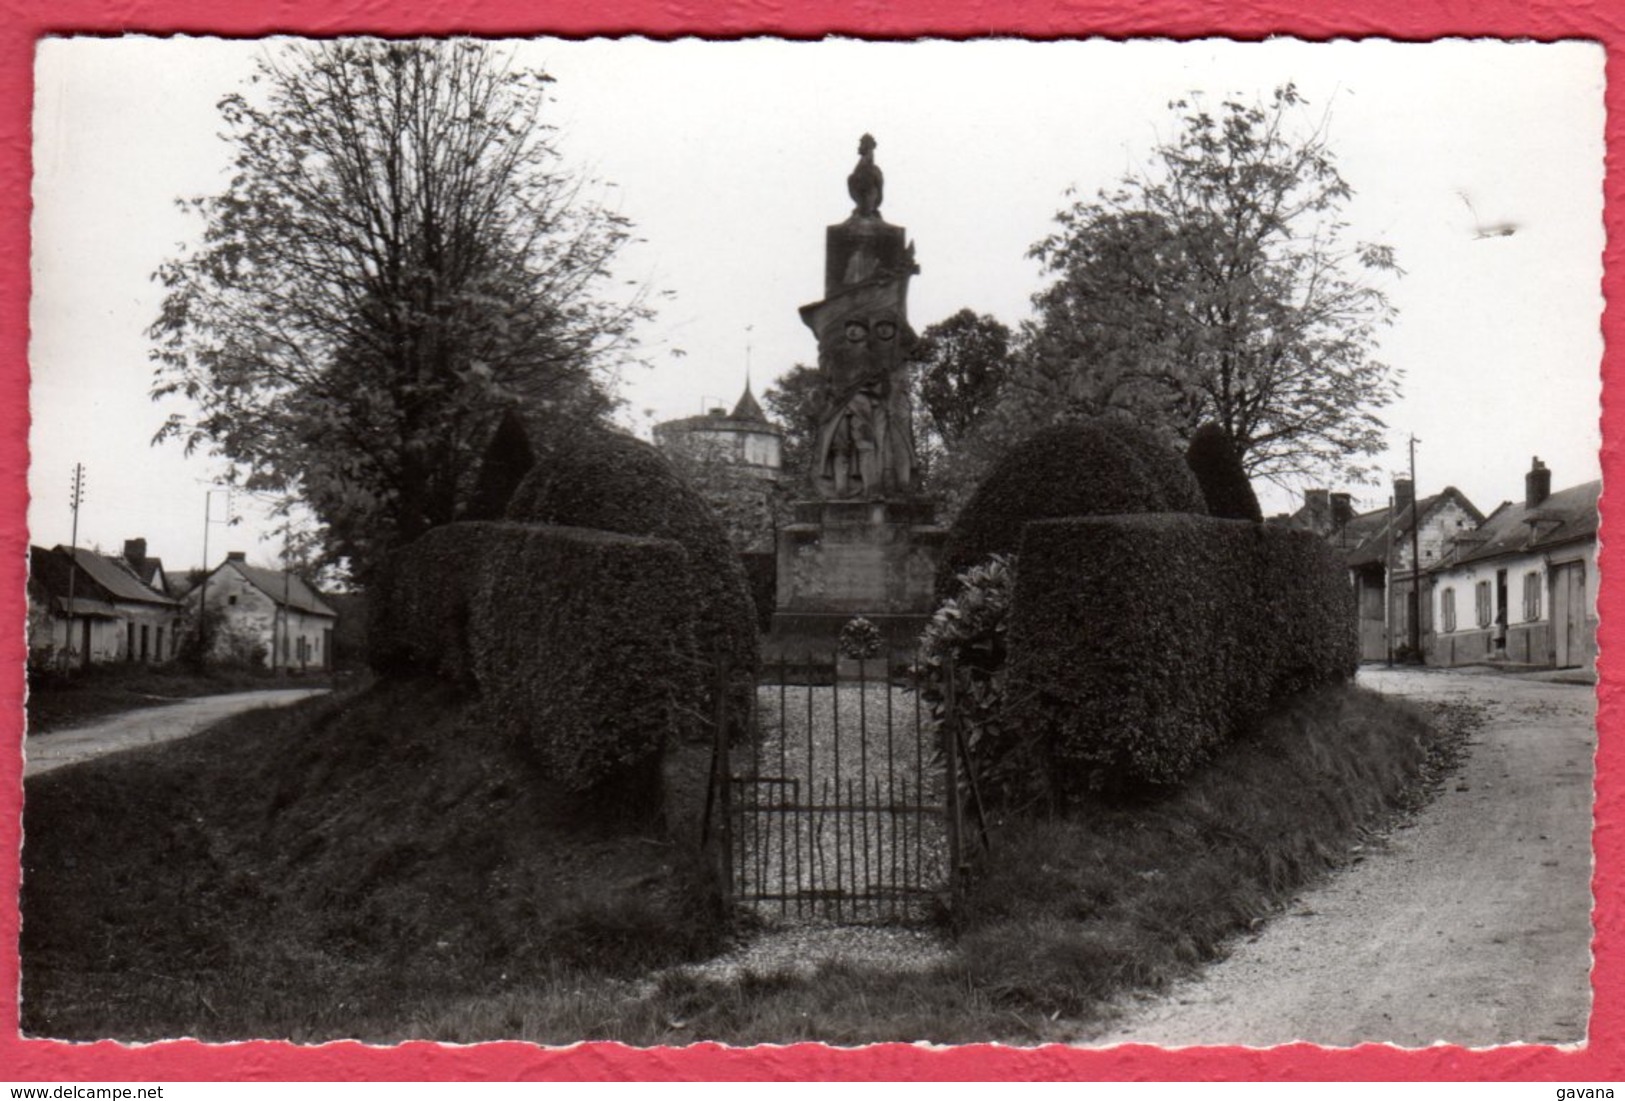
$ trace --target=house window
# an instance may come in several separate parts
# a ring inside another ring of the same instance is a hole
[[[1481,628],[1489,627],[1493,618],[1493,610],[1491,586],[1488,580],[1477,582],[1475,593],[1476,597],[1476,607],[1477,625]]]
[[[1541,619],[1541,576],[1539,571],[1529,571],[1524,575],[1523,588],[1524,620],[1531,622]]]
[[[1445,633],[1456,631],[1456,614],[1455,593],[1453,588],[1446,588],[1443,592],[1441,598],[1441,611],[1442,629]]]

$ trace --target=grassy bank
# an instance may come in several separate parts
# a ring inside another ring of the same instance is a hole
[[[71,1038],[387,1037],[400,1032],[404,1007],[583,976],[630,975],[713,949],[722,927],[697,861],[656,824],[639,829],[598,826],[557,794],[513,747],[489,734],[463,702],[434,686],[387,686],[244,715],[194,738],[30,779],[24,807],[23,1029],[31,1034]]]
[[[69,673],[29,671],[28,681],[27,719],[29,735],[45,734],[86,724],[111,715],[196,697],[287,686],[316,687],[333,683],[327,675],[278,676],[267,670],[215,669],[200,672],[175,663],[162,666],[121,663],[94,666]]]
[[[544,783],[466,720],[455,701],[428,689],[400,689],[247,717],[227,731],[29,781],[24,885],[23,1026],[32,1035],[145,1039],[167,1036],[479,1040],[511,1037],[558,1044],[588,1038],[651,1044],[912,1040],[1029,1042],[1087,1037],[1126,991],[1160,987],[1224,952],[1227,941],[1275,913],[1305,884],[1379,843],[1377,830],[1420,803],[1452,761],[1468,715],[1432,724],[1418,710],[1369,693],[1342,689],[1296,703],[1179,791],[1100,806],[1074,820],[1000,825],[956,920],[954,951],[931,969],[901,973],[836,963],[809,975],[770,969],[721,983],[670,966],[720,948],[721,928],[687,848],[657,831],[585,831],[557,812]],[[686,832],[694,811],[693,786],[675,814]],[[694,773],[694,750],[682,751],[676,771]]]

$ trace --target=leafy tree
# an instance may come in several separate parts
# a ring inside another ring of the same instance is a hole
[[[547,75],[515,68],[478,42],[336,41],[288,46],[260,58],[250,89],[221,101],[226,138],[234,147],[234,176],[221,194],[181,202],[205,223],[201,245],[158,268],[167,299],[150,331],[157,368],[152,397],[183,396],[192,411],[172,415],[156,435],[226,457],[235,480],[304,502],[321,523],[324,549],[363,578],[382,551],[456,517],[471,493],[477,455],[505,408],[572,410],[586,416],[607,408],[606,371],[633,346],[632,325],[648,313],[642,294],[607,296],[608,267],[631,233],[627,220],[586,199],[583,180],[564,169],[541,116]]]
[[[793,496],[806,496],[810,491],[808,484],[825,397],[822,375],[817,368],[797,363],[762,394],[769,416],[784,432],[781,454],[783,481]]]
[[[1361,477],[1360,460],[1381,450],[1383,424],[1376,414],[1397,395],[1397,374],[1374,357],[1376,330],[1394,316],[1384,292],[1369,279],[1399,272],[1386,246],[1349,242],[1339,213],[1353,192],[1336,167],[1324,121],[1303,133],[1291,127],[1304,102],[1290,83],[1264,103],[1224,102],[1215,113],[1192,101],[1177,101],[1178,136],[1158,147],[1151,168],[1089,202],[1078,202],[1057,214],[1058,230],[1031,250],[1057,281],[1034,298],[1038,316],[1011,384],[1027,411],[1046,420],[1123,408],[1141,420],[1169,425],[1185,438],[1205,419],[1218,422],[1249,475],[1280,479],[1313,473]]]
[[[920,409],[929,418],[929,429],[943,447],[951,449],[980,418],[993,407],[1008,369],[1011,338],[1010,329],[990,315],[978,315],[967,307],[944,320],[926,327],[911,356],[918,366],[918,397]]]

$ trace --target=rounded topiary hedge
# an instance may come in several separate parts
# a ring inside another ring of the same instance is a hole
[[[1131,452],[1141,462],[1146,475],[1158,486],[1165,507],[1159,511],[1202,515],[1210,512],[1198,481],[1171,439],[1143,426],[1118,418],[1102,418],[1098,426]]]
[[[1238,455],[1229,436],[1218,424],[1210,422],[1201,426],[1193,435],[1186,453],[1186,461],[1200,488],[1209,514],[1218,518],[1247,520],[1257,523],[1262,521],[1261,509]]]
[[[688,556],[688,588],[696,602],[695,635],[701,657],[709,660],[721,659],[743,674],[754,672],[757,660],[756,615],[742,564],[713,510],[684,480],[668,460],[651,445],[603,427],[590,425],[557,426],[538,439],[536,462],[507,503],[507,519],[512,522],[566,525],[624,534],[673,539]]]
[[[1060,802],[1076,802],[1096,790],[1177,783],[1282,698],[1354,675],[1358,654],[1352,591],[1336,549],[1312,533],[1239,521],[1180,515],[1068,518],[1031,524],[1025,531],[1008,627],[1010,723],[1043,742],[1052,791]]]
[[[1147,430],[1116,418],[1098,418],[1058,425],[1039,431],[1011,449],[977,488],[950,528],[935,582],[939,601],[955,592],[957,575],[995,554],[1015,553],[1025,524],[1031,521],[1079,516],[1177,512],[1206,514],[1201,492],[1182,456]]]

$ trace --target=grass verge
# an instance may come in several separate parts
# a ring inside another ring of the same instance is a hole
[[[512,745],[490,733],[466,703],[436,685],[385,685],[240,716],[193,738],[41,775],[26,784],[22,891],[23,1031],[63,1038],[390,1038],[400,1033],[407,1007],[517,987],[633,974],[713,950],[722,926],[702,867],[660,829],[599,826],[560,799]]]
[[[328,675],[279,676],[267,670],[215,669],[199,672],[175,663],[162,666],[131,664],[106,664],[68,673],[28,671],[27,723],[29,736],[76,727],[115,714],[196,697],[280,687],[321,687],[333,683]]]
[[[808,974],[770,968],[720,982],[672,965],[717,950],[722,930],[686,848],[658,835],[584,831],[557,816],[544,787],[469,723],[455,701],[421,688],[314,702],[242,719],[230,730],[30,781],[26,809],[22,1025],[32,1035],[150,1039],[163,1036],[482,1040],[509,1038],[559,1044],[594,1038],[647,1046],[696,1042],[1070,1041],[1096,1034],[1127,991],[1161,987],[1225,952],[1228,940],[1256,926],[1327,870],[1360,859],[1394,820],[1421,805],[1453,764],[1473,716],[1459,710],[1433,722],[1415,707],[1351,688],[1299,699],[1178,790],[1100,805],[1071,820],[1002,823],[956,918],[955,951],[930,969],[901,972],[837,961]]]

